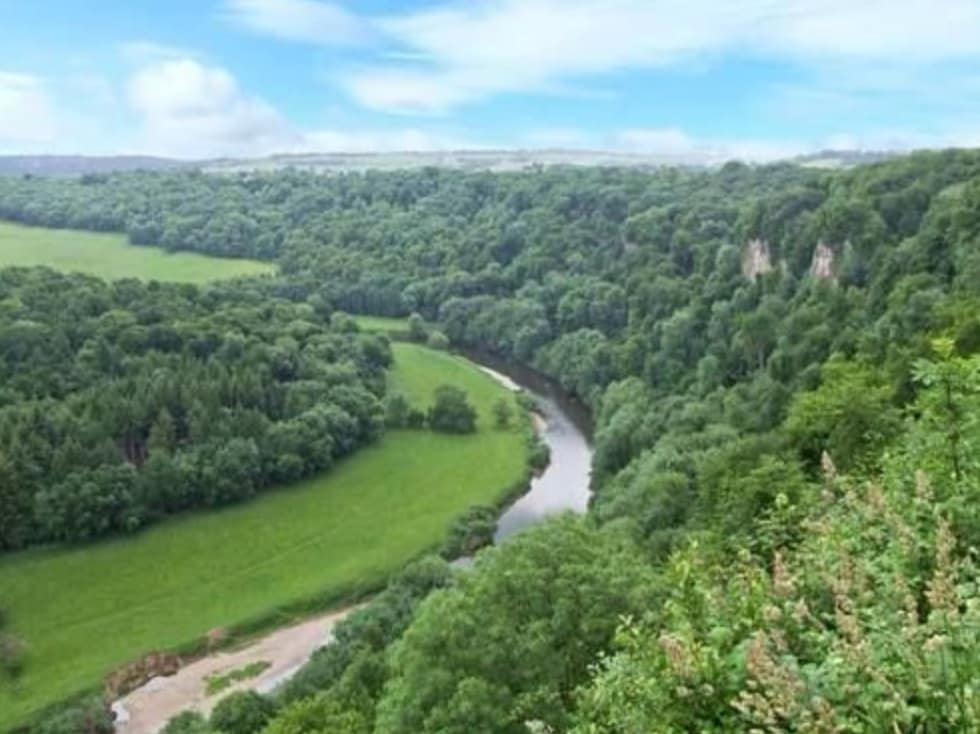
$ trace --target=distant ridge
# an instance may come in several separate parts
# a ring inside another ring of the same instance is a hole
[[[548,150],[463,150],[387,152],[381,153],[317,152],[273,155],[250,158],[223,158],[192,160],[181,160],[148,156],[100,156],[20,155],[0,156],[0,175],[24,175],[67,176],[141,170],[157,171],[194,168],[216,173],[247,171],[274,170],[288,167],[325,172],[408,169],[431,167],[473,170],[510,171],[535,166],[579,166],[654,167],[704,164],[688,155],[650,155],[605,151],[552,149]]]
[[[22,175],[26,174],[50,176],[64,176],[142,170],[171,170],[179,168],[196,167],[197,163],[152,156],[92,156],[70,155],[0,155],[0,175]]]
[[[186,160],[150,156],[0,155],[0,175],[19,175],[66,176],[142,170],[155,171],[198,169],[215,173],[228,173],[293,168],[327,173],[351,171],[408,169],[432,167],[466,170],[514,171],[536,166],[588,166],[652,168],[671,166],[694,167],[712,167],[724,162],[709,155],[687,151],[675,154],[646,154],[596,150],[551,149],[505,150],[505,149],[385,152],[381,153],[321,152],[281,154],[250,158],[225,158]],[[885,160],[898,154],[889,152],[827,150],[784,160],[804,166],[836,168],[849,167]]]
[[[687,155],[655,155],[596,150],[548,149],[470,149],[462,150],[387,152],[381,153],[317,153],[282,154],[252,159],[219,159],[201,163],[203,169],[212,171],[247,170],[263,170],[287,167],[310,170],[325,171],[388,170],[433,167],[465,170],[513,171],[535,166],[598,166],[651,168],[682,165],[692,166],[702,164]]]
[[[866,151],[844,150],[825,150],[792,158],[791,162],[810,167],[837,168],[847,168],[885,161],[902,154],[894,151]]]

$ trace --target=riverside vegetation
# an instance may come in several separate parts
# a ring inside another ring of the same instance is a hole
[[[471,507],[496,504],[526,477],[524,426],[502,431],[494,426],[494,404],[511,394],[465,361],[412,344],[390,344],[384,336],[361,334],[347,317],[322,318],[308,309],[236,287],[229,291],[122,281],[111,284],[86,276],[63,276],[47,270],[0,270],[5,295],[2,323],[4,404],[0,409],[2,543],[9,549],[62,539],[76,544],[0,555],[0,588],[8,624],[0,633],[0,658],[7,673],[0,685],[0,727],[7,727],[57,699],[97,686],[102,676],[147,650],[182,647],[212,629],[286,621],[321,604],[368,592],[409,559],[440,544],[449,530],[465,539],[469,531],[453,522]],[[460,390],[477,416],[476,433],[461,435],[395,428],[383,435],[385,388],[423,414],[441,385]],[[485,458],[491,463],[479,477],[471,477],[471,466]],[[77,545],[109,533],[109,541]]]
[[[118,175],[76,180],[0,180],[0,215],[26,223],[127,231],[132,242],[275,261],[281,274],[256,287],[324,314],[337,309],[394,318],[416,313],[458,344],[487,348],[547,372],[590,405],[597,420],[593,504],[586,518],[557,518],[478,555],[472,572],[456,574],[437,558],[423,559],[405,569],[374,602],[338,627],[336,639],[275,696],[232,695],[210,722],[188,714],[170,724],[169,733],[481,732],[971,732],[980,727],[979,602],[975,581],[980,433],[980,153],[921,153],[847,171],[730,164],[713,171],[554,168],[502,174],[426,170],[322,177],[294,171],[214,177],[191,173]],[[69,716],[99,717],[83,704],[37,726],[50,734]]]

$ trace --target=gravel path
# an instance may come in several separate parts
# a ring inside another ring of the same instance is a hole
[[[188,709],[207,715],[222,698],[235,691],[250,689],[269,692],[287,679],[308,661],[313,652],[331,641],[333,627],[357,607],[353,607],[314,618],[293,626],[278,630],[240,649],[217,653],[195,661],[182,668],[173,676],[155,678],[122,698],[112,706],[117,715],[116,730],[117,734],[157,734],[173,716]],[[259,661],[265,661],[272,664],[258,676],[234,684],[214,695],[207,694],[207,680],[210,676],[225,674]]]

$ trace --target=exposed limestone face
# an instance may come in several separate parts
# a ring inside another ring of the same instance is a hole
[[[771,252],[768,241],[757,238],[749,241],[743,251],[742,268],[743,275],[748,279],[754,279],[761,275],[772,271]]]
[[[816,247],[811,262],[809,272],[812,277],[831,280],[835,279],[834,266],[835,257],[834,252],[829,246],[822,242],[819,242]]]

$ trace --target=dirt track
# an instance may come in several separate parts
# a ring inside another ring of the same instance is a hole
[[[173,676],[156,678],[122,698],[113,706],[117,713],[116,731],[120,734],[157,734],[175,714],[189,709],[208,715],[218,701],[234,691],[253,689],[266,692],[274,688],[307,661],[314,651],[330,641],[334,625],[355,609],[349,608],[311,619],[291,627],[278,630],[240,649],[217,653],[196,661],[182,668]],[[267,661],[272,665],[258,676],[235,684],[214,695],[207,695],[207,677],[224,674],[259,661]]]

